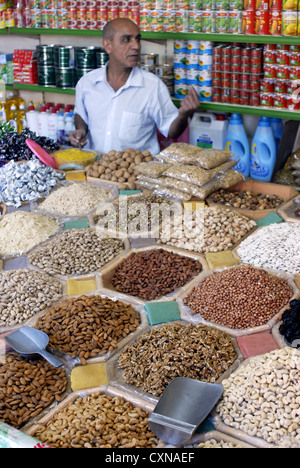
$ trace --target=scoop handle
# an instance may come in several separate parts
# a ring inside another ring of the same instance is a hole
[[[42,350],[38,352],[40,353],[39,354],[46,359],[49,363],[55,367],[59,367],[64,364],[63,363],[60,359],[57,358],[53,355],[47,351],[46,350]]]

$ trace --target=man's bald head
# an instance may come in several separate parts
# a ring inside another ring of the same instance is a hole
[[[138,26],[131,20],[127,18],[117,18],[112,20],[105,24],[105,25],[102,32],[102,38],[105,39],[112,41],[115,33],[124,26],[131,24],[138,28]]]

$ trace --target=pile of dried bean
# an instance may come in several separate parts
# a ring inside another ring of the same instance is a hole
[[[99,235],[91,228],[85,229],[74,229],[64,232],[44,245],[38,248],[28,256],[31,265],[39,268],[51,275],[79,275],[97,271],[121,252],[123,245],[123,241],[119,239],[114,239]]]
[[[259,193],[255,193],[248,190],[241,191],[235,190],[227,190],[221,189],[212,194],[210,198],[213,203],[228,205],[232,207],[246,209],[255,211],[258,210],[275,209],[279,207],[285,200],[281,197],[276,195],[272,195]]]
[[[19,325],[30,318],[34,315],[50,306],[55,302],[59,301],[63,294],[63,285],[58,281],[48,276],[47,274],[28,269],[22,270],[11,270],[0,273],[0,288],[1,292],[0,307],[0,327]]]
[[[148,426],[148,413],[142,409],[134,406],[131,402],[125,400],[120,397],[114,397],[101,394],[96,394],[77,399],[64,408],[59,412],[55,413],[52,419],[44,425],[39,427],[35,435],[38,439],[54,448],[154,448],[158,445],[158,440]]]
[[[142,252],[133,252],[116,267],[111,283],[117,291],[121,292],[147,300],[152,300],[165,295],[172,293],[178,288],[184,286],[190,279],[198,274],[202,271],[202,265],[200,261],[161,249]]]
[[[44,360],[26,360],[18,355],[12,354],[8,354],[0,361],[0,420],[14,427],[19,428],[21,427],[32,418],[38,415],[54,401],[61,401],[61,396],[65,391],[67,387],[67,378],[63,369],[54,367]]]
[[[213,383],[233,364],[237,357],[235,350],[229,335],[220,331],[200,325],[190,324],[186,326],[181,323],[172,323],[147,331],[131,345],[122,350],[118,362],[119,369],[123,369],[123,377],[128,384],[134,385],[144,391],[154,395],[161,395],[171,380],[177,377],[186,377]]]
[[[49,342],[52,347],[68,354],[75,358],[79,356],[83,364],[85,364],[85,360],[92,357],[112,351],[117,348],[119,342],[130,333],[136,330],[140,323],[140,319],[138,314],[131,305],[118,301],[114,301],[106,297],[97,296],[87,296],[83,295],[76,298],[69,298],[47,311],[45,315],[39,318],[35,327],[45,332],[49,337]]]
[[[205,320],[233,328],[242,329],[262,325],[266,323],[279,312],[282,308],[288,304],[293,294],[293,290],[284,279],[270,274],[264,270],[260,269],[256,269],[248,265],[243,265],[218,272],[203,278],[197,286],[193,288],[189,294],[183,299],[184,304],[190,308],[193,314],[198,314]]]
[[[222,381],[224,392],[217,410],[225,424],[245,432],[250,436],[259,437],[278,446],[299,447],[300,439],[300,401],[299,396],[300,366],[300,354],[298,350],[288,347],[265,354],[253,357],[246,364],[241,366],[226,379]]]

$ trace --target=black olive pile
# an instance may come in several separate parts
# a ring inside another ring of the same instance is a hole
[[[290,302],[290,308],[283,313],[282,318],[282,323],[279,328],[279,332],[284,336],[285,340],[295,348],[300,348],[300,299],[295,299]]]
[[[20,134],[19,134],[13,130],[10,130],[0,136],[0,166],[4,165],[10,161],[15,160],[13,161],[29,160],[35,157],[32,152],[28,147],[26,143],[26,139],[28,138],[34,141],[42,147],[46,152],[50,153],[59,149],[60,145],[53,140],[46,137],[40,136],[33,132],[28,128],[24,128]]]

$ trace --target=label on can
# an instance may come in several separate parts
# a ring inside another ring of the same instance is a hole
[[[256,13],[256,20],[255,33],[259,35],[268,35],[269,33],[269,11],[261,10],[257,10]]]
[[[5,27],[14,27],[15,24],[14,19],[14,10],[11,8],[7,8],[4,13],[5,21]]]
[[[229,32],[228,31],[228,27],[229,11],[221,10],[215,12],[215,29],[216,33],[220,33],[220,34]]]
[[[283,11],[282,14],[282,35],[287,36],[296,36],[297,34],[297,21],[298,13],[294,11]]]
[[[187,71],[185,68],[176,68],[178,69],[174,70],[174,82],[177,83],[186,83]]]
[[[216,25],[215,18],[215,13],[214,11],[204,10],[202,12],[202,32],[212,33],[215,32]],[[200,51],[201,53],[201,48]]]
[[[183,40],[174,40],[174,53],[186,53],[187,51],[187,41]]]
[[[212,86],[212,70],[200,69],[198,71],[198,80],[200,85],[203,85]]]
[[[140,12],[140,27],[141,31],[150,31],[150,21],[149,23],[150,10],[146,9],[141,9]]]
[[[194,53],[187,53],[186,56],[186,68],[190,68],[197,69],[198,67],[198,54]]]
[[[281,11],[283,7],[283,0],[269,0],[269,10],[274,10]]]
[[[199,100],[202,101],[211,101],[212,99],[212,86],[205,86],[201,85],[199,91]]]
[[[243,34],[255,34],[255,23],[256,19],[255,10],[245,10],[241,13],[243,14],[242,31]]]
[[[282,10],[283,9],[285,11],[296,11],[298,7],[298,0],[283,0]]]
[[[200,54],[198,57],[198,58],[199,67],[202,69],[207,69],[212,70],[213,56],[209,54]]]
[[[189,28],[188,19],[188,11],[184,10],[176,10],[175,25],[176,32],[188,32],[188,26]]]
[[[281,35],[282,25],[282,12],[277,10],[271,10],[269,13],[269,34],[274,35]]]
[[[189,69],[187,70],[186,83],[189,85],[195,85],[199,84],[198,76],[199,74],[199,70],[195,69]]]
[[[176,83],[175,81],[174,86],[174,98],[179,99],[184,99],[187,94],[188,87],[187,84],[181,83]]]
[[[232,34],[241,34],[242,32],[242,23],[243,19],[242,15],[242,11],[229,11],[228,26],[228,32]]]

